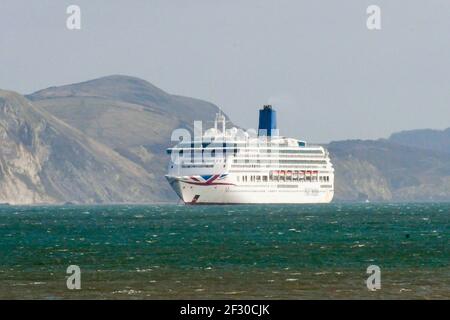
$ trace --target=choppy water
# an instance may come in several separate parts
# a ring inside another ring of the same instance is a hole
[[[0,207],[0,298],[37,298],[41,299],[88,298],[208,299],[262,298],[285,299],[332,298],[450,298],[450,204],[333,204],[306,206],[135,206]],[[382,289],[376,292],[369,292],[366,286],[366,268],[373,264],[380,266]],[[80,266],[82,287],[81,291],[69,291],[66,287],[66,268],[72,264]]]

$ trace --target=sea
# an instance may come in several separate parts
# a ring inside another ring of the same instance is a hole
[[[50,206],[0,206],[0,299],[450,299],[450,203],[367,203],[323,205],[253,205],[211,206],[160,205]],[[79,266],[79,290],[67,285],[68,279],[73,274],[68,266]],[[378,290],[373,284],[373,265],[377,270]]]

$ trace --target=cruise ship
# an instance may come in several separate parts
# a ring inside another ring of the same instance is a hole
[[[199,134],[194,139],[184,139],[167,151],[171,159],[166,177],[171,186],[185,204],[306,204],[331,202],[334,194],[334,170],[327,150],[321,146],[311,145],[302,140],[281,136],[276,125],[276,112],[269,104],[259,111],[259,122],[258,131],[244,131],[235,127],[227,129],[226,117],[222,113],[217,114],[213,127]]]

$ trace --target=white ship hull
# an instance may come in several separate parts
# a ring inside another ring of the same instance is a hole
[[[295,186],[291,185],[287,188],[281,187],[282,185],[274,183],[261,184],[252,186],[252,185],[219,184],[215,185],[197,185],[190,182],[186,182],[181,178],[166,176],[169,182],[182,201],[187,204],[302,204],[325,203],[329,203],[333,200],[334,190],[328,186],[325,188],[318,183],[309,183],[306,185],[299,184]]]

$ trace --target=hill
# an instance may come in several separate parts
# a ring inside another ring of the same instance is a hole
[[[401,145],[387,140],[350,140],[346,141],[331,142],[328,147],[336,170],[336,200],[359,200],[366,199],[378,201],[444,201],[450,199],[450,154]]]
[[[1,139],[0,166],[0,202],[15,204],[58,203],[69,201],[77,203],[143,202],[158,201],[162,194],[150,182],[155,179],[154,175],[102,144],[53,116],[42,108],[36,106],[19,94],[7,91],[0,91],[0,135]]]
[[[419,130],[402,131],[391,135],[389,141],[394,143],[421,149],[428,150],[436,151],[437,152],[450,153],[450,128],[444,130],[421,129]]]
[[[128,76],[114,75],[81,83],[45,89],[27,96],[35,105],[45,110],[95,140],[109,147],[123,157],[133,162],[146,170],[153,178],[150,183],[155,188],[159,188],[161,195],[158,201],[177,201],[177,197],[171,189],[164,177],[169,159],[165,152],[166,148],[173,143],[170,139],[172,131],[177,128],[183,128],[192,129],[194,120],[203,120],[205,125],[210,125],[219,109],[215,105],[201,100],[169,94],[144,80]]]

